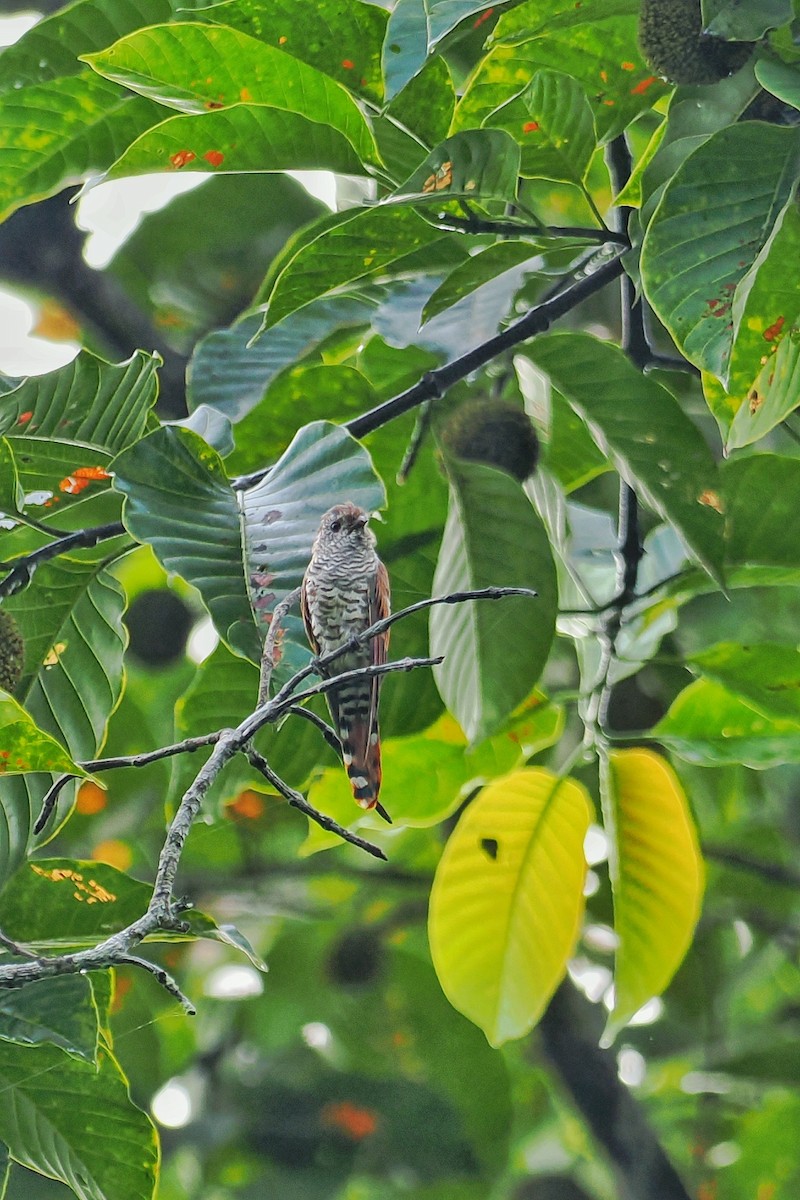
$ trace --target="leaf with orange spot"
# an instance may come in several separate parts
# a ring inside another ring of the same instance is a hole
[[[40,772],[53,772],[90,778],[87,772],[75,762],[55,739],[37,727],[33,719],[18,702],[5,692],[0,689],[0,776]]]

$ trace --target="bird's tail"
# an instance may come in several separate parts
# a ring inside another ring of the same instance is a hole
[[[357,804],[365,809],[374,808],[378,802],[382,778],[380,742],[377,727],[371,731],[364,720],[356,720],[348,728],[341,727],[341,735],[344,763]]]

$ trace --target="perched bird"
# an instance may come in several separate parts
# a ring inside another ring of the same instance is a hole
[[[365,511],[350,502],[336,505],[324,514],[312,550],[312,556],[302,582],[301,606],[308,639],[316,655],[327,654],[390,613],[390,592],[388,574],[375,549],[376,538],[367,525],[369,517]],[[357,804],[366,809],[375,808],[386,820],[390,819],[378,800],[381,782],[381,767],[378,719],[378,704],[381,676],[358,678],[331,689],[326,693],[333,723],[341,742],[344,762]],[[330,675],[387,661],[389,630],[337,658],[329,667]]]

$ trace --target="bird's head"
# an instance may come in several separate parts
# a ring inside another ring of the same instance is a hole
[[[322,517],[317,540],[322,541],[328,546],[347,548],[355,548],[365,546],[374,546],[376,538],[368,526],[369,514],[364,510],[350,502],[332,506]]]

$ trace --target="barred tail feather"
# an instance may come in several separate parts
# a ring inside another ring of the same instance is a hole
[[[357,721],[347,730],[342,729],[342,745],[345,765],[356,802],[364,809],[374,808],[378,801],[381,783],[381,763],[380,742],[376,730],[371,731],[364,722]]]

